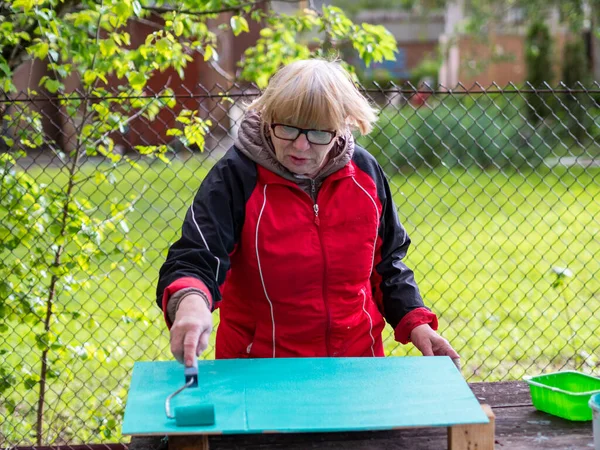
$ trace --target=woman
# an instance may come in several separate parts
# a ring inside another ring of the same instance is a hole
[[[458,359],[458,354],[436,332],[438,319],[423,303],[411,270],[402,262],[411,241],[400,223],[384,173],[371,154],[354,144],[350,128],[357,128],[363,135],[369,132],[377,116],[340,64],[321,60],[304,60],[285,66],[273,77],[263,95],[252,103],[243,119],[235,146],[214,166],[204,180],[185,218],[181,238],[171,247],[160,273],[157,295],[171,333],[171,349],[175,357],[189,367],[206,348],[212,327],[212,310],[220,307],[220,321],[216,342],[216,358],[271,357],[321,357],[383,356],[382,331],[386,320],[394,327],[396,340],[404,344],[410,341],[425,355],[446,355]]]

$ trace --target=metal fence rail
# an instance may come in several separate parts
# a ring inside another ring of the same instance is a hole
[[[132,364],[139,360],[169,359],[168,334],[155,300],[156,275],[170,243],[177,239],[185,213],[205,174],[233,143],[246,104],[260,92],[252,86],[217,86],[192,92],[150,92],[143,98],[121,92],[77,93],[67,97],[21,93],[1,100],[0,190],[0,447],[39,444],[71,445],[126,441],[119,429]],[[406,263],[413,268],[425,301],[440,317],[440,331],[463,356],[463,373],[469,381],[518,379],[524,375],[571,368],[600,375],[600,177],[600,90],[597,85],[540,89],[496,86],[430,90],[409,87],[373,88],[363,90],[381,110],[379,123],[370,135],[356,140],[376,157],[389,178],[400,217],[413,242]],[[417,354],[412,346],[399,346],[386,329],[385,351],[390,355]]]

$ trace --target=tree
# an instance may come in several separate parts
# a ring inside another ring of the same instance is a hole
[[[562,72],[562,82],[569,89],[576,91],[588,88],[590,79],[590,73],[586,56],[585,45],[581,37],[576,37],[565,43]],[[566,114],[566,120],[569,124],[568,127],[580,146],[586,136],[586,130],[591,125],[587,111],[590,108],[588,95],[577,92],[572,92],[564,95],[563,102]]]
[[[191,59],[190,54],[200,52],[206,60],[218,61],[216,32],[206,23],[224,13],[233,13],[227,27],[236,36],[249,30],[248,18],[264,25],[261,40],[242,62],[242,78],[264,86],[266,81],[264,74],[270,74],[281,64],[311,53],[306,42],[296,38],[302,33],[318,31],[334,42],[349,40],[367,62],[394,58],[395,40],[383,27],[353,24],[338,7],[324,7],[322,12],[308,9],[293,15],[275,14],[260,7],[267,1],[243,2],[239,0],[186,0],[178,3],[176,9],[164,1],[154,2],[138,0],[15,0],[8,3],[0,3],[0,14],[4,19],[0,32],[0,67],[2,71],[2,84],[5,91],[12,90],[10,78],[15,68],[27,58],[49,59],[50,66],[56,75],[55,79],[44,80],[43,85],[54,93],[63,89],[62,80],[73,74],[80,76],[86,88],[97,87],[111,74],[127,79],[135,91],[143,88],[145,79],[152,71],[174,67],[182,77],[182,70]],[[129,21],[146,21],[158,18],[165,21],[141,46],[131,47],[131,36],[123,29]]]
[[[138,117],[152,121],[162,109],[175,107],[175,92],[169,88],[144,96],[145,85],[154,72],[172,69],[183,79],[185,66],[198,54],[218,69],[218,33],[232,33],[237,36],[249,31],[249,20],[258,22],[262,27],[256,46],[249,48],[240,64],[239,78],[264,87],[273,73],[283,64],[323,52],[318,44],[314,49],[303,35],[315,33],[331,45],[349,41],[366,63],[394,58],[395,40],[384,27],[367,24],[355,25],[340,8],[328,6],[319,11],[308,9],[292,14],[275,14],[264,0],[184,0],[175,3],[149,0],[13,0],[0,2],[0,89],[4,98],[0,104],[4,132],[1,137],[11,152],[0,157],[0,336],[11,331],[7,324],[31,323],[31,332],[28,337],[41,354],[38,370],[19,378],[0,362],[0,394],[21,382],[28,391],[37,388],[35,438],[38,445],[44,443],[46,396],[49,380],[68,376],[68,359],[89,357],[84,348],[63,343],[57,324],[68,320],[91,321],[94,315],[65,306],[74,291],[84,288],[92,264],[109,261],[112,255],[135,263],[143,260],[143,252],[125,239],[128,229],[125,215],[133,204],[110,204],[110,214],[102,221],[90,214],[94,209],[77,187],[83,178],[83,157],[101,154],[116,164],[124,160],[135,163],[115,152],[113,135]],[[48,65],[50,74],[41,78],[38,88],[27,94],[32,97],[43,91],[55,102],[74,133],[68,147],[45,136],[39,113],[15,108],[13,75],[16,69],[26,60],[38,60]],[[67,177],[59,187],[47,187],[16,168],[16,160],[25,150],[38,148],[55,152]],[[178,127],[168,131],[187,145],[202,148],[211,123],[199,117],[198,112],[183,108],[177,116]],[[132,22],[152,23],[155,30],[141,43],[135,46],[126,26]],[[136,147],[140,153],[165,160],[166,145]],[[99,171],[91,175],[99,185],[110,182],[110,177]],[[107,438],[117,425],[111,418],[101,430]],[[82,88],[74,92],[66,87],[71,79],[78,80]],[[215,28],[210,24],[227,14],[228,21]],[[119,80],[116,93],[109,89],[110,78]],[[4,404],[10,410],[16,406],[8,399]]]
[[[552,41],[548,27],[545,23],[539,21],[533,23],[528,30],[525,47],[526,47],[526,55],[527,79],[533,89],[545,89],[550,88],[553,81]],[[528,110],[530,119],[532,123],[537,123],[552,113],[552,110],[542,96],[535,92],[528,95]]]

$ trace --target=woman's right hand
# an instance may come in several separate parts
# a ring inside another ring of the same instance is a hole
[[[170,339],[171,351],[174,356],[179,362],[184,363],[186,367],[192,367],[194,362],[201,353],[205,351],[208,346],[209,337],[213,327],[212,314],[202,296],[196,294],[192,294],[185,297],[181,302],[176,313],[176,317],[170,332]]]

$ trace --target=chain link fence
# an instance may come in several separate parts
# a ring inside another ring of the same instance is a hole
[[[0,447],[41,444],[70,445],[129,441],[119,432],[133,362],[143,360],[170,359],[167,330],[154,298],[157,275],[169,245],[178,238],[183,218],[206,172],[233,143],[246,105],[260,92],[252,86],[216,87],[192,93],[150,93],[139,99],[121,92],[65,97],[20,94],[2,101],[0,192]],[[469,382],[520,379],[523,375],[571,368],[600,375],[600,183],[600,90],[598,85],[573,89],[500,86],[430,90],[401,87],[363,89],[382,112],[372,135],[356,139],[376,157],[388,176],[400,218],[413,241],[406,263],[412,267],[427,305],[439,315],[441,332],[463,357],[463,373]],[[387,355],[417,355],[414,347],[396,344],[389,328],[384,336]]]

